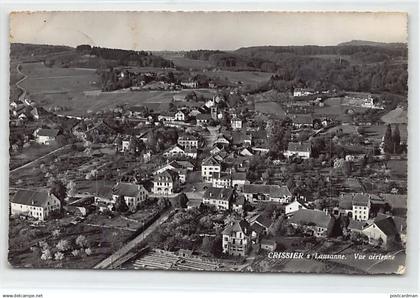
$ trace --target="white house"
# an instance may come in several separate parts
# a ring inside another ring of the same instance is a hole
[[[221,164],[212,156],[210,156],[202,161],[201,168],[201,172],[203,181],[206,182],[212,182],[213,174],[214,173],[220,173],[221,171]]]
[[[287,216],[292,214],[297,211],[301,209],[307,209],[307,207],[302,203],[297,200],[294,201],[290,203],[285,206],[285,215]]]
[[[231,188],[225,188],[209,187],[205,192],[203,198],[203,203],[209,205],[215,206],[218,210],[227,210],[231,209],[231,205],[233,198],[233,189]]]
[[[231,120],[231,128],[234,130],[238,130],[242,129],[243,124],[241,119],[237,117],[233,117]]]
[[[288,147],[288,148],[284,153],[285,157],[289,158],[295,156],[299,157],[303,159],[307,159],[310,158],[311,154],[311,143],[309,142],[289,142]]]
[[[311,95],[315,93],[314,90],[307,88],[294,88],[293,93],[293,95],[294,97],[305,96]]]
[[[366,235],[369,239],[369,243],[376,245],[376,244],[380,244],[385,247],[394,241],[397,241],[398,239],[399,232],[392,217],[382,217],[376,220],[371,224],[362,230],[362,234]]]
[[[174,118],[175,121],[185,121],[185,113],[183,111],[179,111],[175,113]]]
[[[198,138],[192,135],[186,134],[184,135],[183,135],[178,138],[178,144],[184,147],[185,148],[193,148],[198,149]]]
[[[176,192],[178,191],[179,185],[179,176],[175,171],[169,170],[167,170],[154,176],[153,181],[153,192],[154,194],[163,195],[171,195]]]
[[[60,200],[53,194],[47,191],[20,190],[18,190],[11,200],[10,205],[11,215],[26,215],[43,221],[48,218],[51,212],[55,210],[60,210],[61,206]]]
[[[35,138],[36,136],[36,142],[40,144],[48,145],[55,144],[59,131],[58,129],[48,129],[38,128],[34,133]]]
[[[237,256],[246,256],[248,253],[251,246],[251,229],[248,222],[245,220],[237,220],[231,223],[226,227],[222,233],[222,243],[223,253],[230,255]]]
[[[143,185],[139,185],[132,183],[128,183],[120,182],[115,185],[113,189],[113,193],[112,197],[115,202],[117,201],[118,197],[123,197],[124,200],[129,209],[136,209],[141,202],[147,199],[148,195],[148,191],[144,187]]]

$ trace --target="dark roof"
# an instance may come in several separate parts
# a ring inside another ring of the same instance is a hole
[[[262,214],[256,218],[254,222],[262,226],[267,229],[271,226],[272,222],[272,220],[268,217]]]
[[[307,225],[311,223],[315,224],[315,226],[319,227],[328,228],[331,222],[332,218],[327,214],[324,211],[307,209],[300,209],[294,213],[290,219],[291,223]]]
[[[246,173],[244,172],[236,172],[232,173],[232,180],[246,180]]]
[[[377,220],[375,219],[374,223],[382,232],[388,236],[390,236],[399,234],[394,221],[391,216]]]
[[[309,142],[289,142],[288,145],[288,149],[289,151],[304,152],[310,152],[311,150],[311,143]]]
[[[48,191],[44,191],[22,190],[18,190],[11,200],[11,202],[24,205],[41,207],[45,205],[48,200],[50,196],[54,196],[53,194],[49,195]]]
[[[272,185],[258,184],[245,184],[243,188],[243,192],[245,193],[249,193],[258,194],[256,193],[268,194],[272,197],[290,196],[292,195],[287,186]]]
[[[185,134],[183,135],[178,138],[178,142],[180,140],[186,140],[197,141],[198,139],[197,137],[189,134]]]
[[[233,194],[233,189],[227,188],[222,188],[210,187],[205,191],[204,196],[204,198],[207,199],[215,199],[228,201],[232,198]]]
[[[40,136],[56,137],[58,135],[59,131],[58,129],[44,129],[42,128],[37,131],[37,135]]]
[[[249,224],[246,220],[236,220],[232,223],[227,225],[222,234],[227,235],[229,235],[234,232],[241,232],[245,234],[245,235],[249,235],[251,232],[251,228]]]
[[[212,156],[211,156],[207,158],[202,161],[202,165],[206,166],[211,165],[209,166],[220,165],[220,163]]]
[[[351,230],[356,230],[361,231],[367,225],[366,221],[357,221],[350,218],[348,227],[347,228]]]
[[[135,197],[137,196],[139,192],[143,187],[142,185],[138,185],[133,183],[129,183],[119,182],[113,188],[113,193],[116,195],[118,195],[130,197]]]
[[[197,120],[207,120],[211,119],[211,115],[209,114],[198,114],[196,117]]]
[[[161,179],[163,178],[164,180],[169,179],[171,182],[175,181],[178,177],[179,176],[177,172],[176,172],[172,170],[168,169],[163,172],[155,175],[154,178],[154,180],[161,178]]]
[[[407,195],[403,194],[380,194],[380,197],[384,199],[385,203],[386,202],[395,209],[396,208],[401,208],[406,209],[407,207]]]

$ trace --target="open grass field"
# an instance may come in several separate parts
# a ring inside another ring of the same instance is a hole
[[[232,82],[241,82],[244,84],[257,84],[261,83],[266,82],[270,79],[273,73],[253,71],[234,71],[221,70],[217,71],[208,71],[203,74],[211,78],[217,78],[226,79]]]
[[[286,117],[286,113],[283,109],[281,105],[279,103],[270,101],[265,101],[267,102],[256,102],[255,105],[255,111],[258,112],[266,114],[271,114],[279,118],[283,118]]]
[[[168,103],[172,101],[173,95],[180,93],[185,95],[193,90],[172,91],[136,91],[122,90],[114,92],[101,92],[97,84],[98,78],[94,70],[90,69],[70,68],[49,68],[40,63],[23,64],[22,72],[29,76],[21,85],[28,90],[27,91],[31,99],[47,108],[54,106],[66,107],[66,111],[62,114],[75,115],[85,115],[86,113],[109,109],[121,104],[138,105],[156,103],[154,110],[163,111],[168,109]],[[194,90],[198,94],[210,97],[217,91],[209,89]]]

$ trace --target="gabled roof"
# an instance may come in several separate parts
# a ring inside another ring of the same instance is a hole
[[[310,152],[311,150],[311,143],[309,142],[289,142],[288,145],[288,149],[289,151],[302,152]]]
[[[154,180],[161,179],[167,179],[172,182],[176,180],[179,176],[178,173],[170,169],[168,169],[163,172],[155,175],[154,178]]]
[[[215,199],[219,200],[230,201],[233,195],[233,189],[227,188],[223,188],[209,187],[205,192],[204,194],[204,198],[207,199]]]
[[[397,229],[394,220],[393,221],[392,217],[387,217],[385,218],[379,219],[375,219],[373,224],[375,224],[385,235],[389,236],[398,235],[399,233]]]
[[[18,190],[11,200],[12,203],[20,204],[30,206],[43,207],[47,202],[50,196],[55,197],[53,194],[49,194],[47,190],[43,191],[23,190]]]
[[[227,235],[238,232],[241,232],[246,235],[250,235],[251,231],[251,228],[249,224],[246,220],[236,220],[232,223],[227,225],[222,233],[222,234]]]
[[[178,142],[180,140],[187,140],[194,141],[198,141],[198,138],[195,136],[188,134],[184,134],[182,135],[178,138]]]
[[[300,209],[294,213],[290,219],[290,222],[295,224],[304,225],[315,224],[315,226],[319,227],[328,228],[332,220],[332,219],[329,215],[324,212],[319,210],[305,209]]]
[[[268,217],[262,214],[260,214],[254,221],[254,223],[256,223],[262,226],[267,229],[271,226],[272,222],[272,220]]]
[[[243,192],[246,193],[251,193],[256,194],[260,193],[264,194],[269,195],[272,197],[292,196],[291,192],[290,191],[287,186],[272,185],[258,184],[245,184],[243,188]]]
[[[37,131],[37,136],[43,136],[52,137],[56,137],[58,135],[59,131],[58,129],[44,129],[42,128]]]
[[[219,160],[218,162],[213,156],[211,156],[207,158],[202,161],[202,166],[213,166],[218,165],[220,166]]]
[[[141,185],[138,185],[133,183],[129,183],[119,182],[113,188],[113,194],[115,195],[131,197],[136,197],[142,189],[144,189],[145,188]]]
[[[347,228],[351,230],[355,230],[362,231],[363,229],[367,224],[367,222],[365,221],[357,221],[350,218],[348,227]]]

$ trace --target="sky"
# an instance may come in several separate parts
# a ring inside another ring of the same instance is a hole
[[[333,45],[352,40],[365,40],[383,42],[407,42],[407,17],[406,13],[380,12],[304,12],[155,12],[19,12],[10,14],[10,42],[76,46],[82,44],[113,48],[156,51],[161,50],[178,50],[209,49],[232,50],[242,47],[270,45]]]

